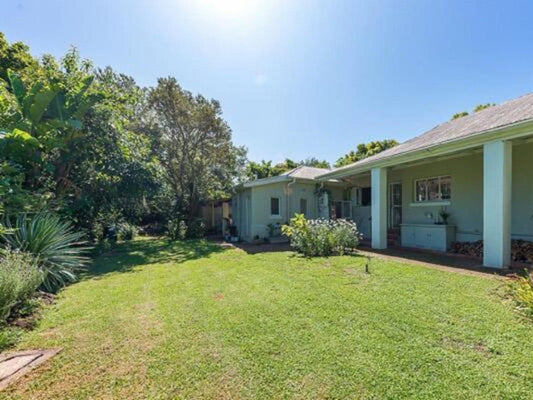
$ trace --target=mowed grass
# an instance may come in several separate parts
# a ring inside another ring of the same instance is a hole
[[[365,258],[354,256],[306,259],[289,252],[250,255],[240,250],[225,250],[202,241],[173,243],[152,238],[121,245],[110,254],[99,257],[84,280],[62,291],[56,303],[46,310],[38,329],[24,335],[20,348],[62,347],[63,351],[47,365],[38,369],[0,395],[9,398],[28,399],[128,398],[253,399],[305,398],[358,399],[518,399],[531,398],[533,387],[533,324],[521,318],[502,297],[502,283],[499,279],[468,275],[378,259],[372,259],[369,275],[364,273]]]

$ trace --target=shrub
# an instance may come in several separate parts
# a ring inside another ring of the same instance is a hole
[[[132,240],[137,236],[139,231],[138,229],[135,225],[125,222],[118,224],[117,231],[119,240]]]
[[[187,227],[184,221],[182,220],[169,220],[167,226],[167,234],[171,239],[176,240],[182,240],[186,237],[187,231]]]
[[[301,253],[307,256],[327,256],[335,254],[341,255],[355,250],[359,243],[360,234],[355,223],[343,219],[331,220],[322,219],[310,220],[305,219],[304,214],[298,214],[290,220],[290,225],[282,226],[282,233],[290,239],[291,246]]]
[[[508,290],[514,300],[516,304],[518,309],[522,311],[530,317],[533,317],[533,272],[526,272],[526,276],[517,276],[516,279],[513,279],[508,282]]]
[[[48,213],[40,213],[28,219],[25,214],[21,214],[17,219],[15,227],[10,232],[3,235],[8,248],[31,254],[35,259],[38,266],[43,272],[43,286],[46,291],[52,292],[65,285],[76,280],[76,273],[87,263],[88,258],[82,255],[88,248],[80,247],[83,234],[74,230],[73,226],[68,222],[61,221],[58,216]],[[8,219],[7,224],[8,228],[12,228]]]
[[[34,258],[29,254],[10,251],[4,251],[0,262],[0,320],[5,321],[9,316],[14,308],[28,300],[34,295],[36,290],[43,281],[43,274],[39,269]]]
[[[190,222],[188,228],[187,226],[187,231],[186,236],[189,238],[203,238],[205,235],[205,231],[206,229],[205,224],[201,218],[196,218]]]

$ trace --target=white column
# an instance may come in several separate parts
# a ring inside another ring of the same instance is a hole
[[[484,144],[483,171],[483,215],[484,265],[488,267],[503,268],[510,266],[511,256],[511,244],[510,227],[511,205],[512,171],[512,144],[507,141],[496,141]]]
[[[383,168],[374,168],[371,172],[371,208],[372,230],[372,239],[371,244],[374,249],[387,249],[387,170]]]

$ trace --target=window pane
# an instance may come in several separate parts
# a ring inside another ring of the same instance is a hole
[[[370,206],[371,204],[371,188],[363,188],[361,191],[361,197],[362,197],[361,201],[361,205],[364,206]]]
[[[431,201],[440,200],[439,184],[439,180],[438,178],[428,179],[427,184],[428,200]]]
[[[444,177],[440,178],[440,185],[441,199],[443,200],[447,200],[451,199],[451,177]]]
[[[271,198],[271,215],[280,215],[279,208],[279,198]]]
[[[425,180],[420,180],[416,182],[416,201],[426,201],[427,199],[427,181]]]
[[[300,200],[300,213],[307,215],[307,199],[303,198],[301,199]]]

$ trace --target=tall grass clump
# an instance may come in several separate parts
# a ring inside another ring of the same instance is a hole
[[[0,257],[0,322],[4,322],[15,308],[31,298],[43,281],[43,272],[38,268],[34,258],[29,254],[10,251],[4,251]]]

